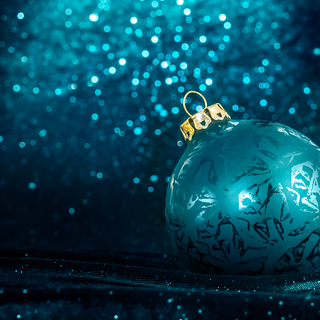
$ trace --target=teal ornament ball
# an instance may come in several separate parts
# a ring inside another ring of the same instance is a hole
[[[268,275],[290,273],[305,273],[320,270],[320,221],[319,217],[320,189],[320,148],[302,133],[282,124],[256,120],[233,120],[225,117],[221,120],[212,119],[206,129],[195,130],[182,156],[174,170],[168,185],[166,200],[166,225],[174,247],[177,252],[192,270],[208,274],[241,275]],[[195,125],[196,119],[190,119],[189,123]],[[207,108],[204,113],[210,116]]]

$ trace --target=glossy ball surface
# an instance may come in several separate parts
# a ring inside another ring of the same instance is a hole
[[[320,265],[320,221],[319,217],[320,189],[320,149],[306,136],[287,126],[271,122],[255,120],[231,120],[211,124],[208,129],[197,132],[187,146],[172,175],[168,186],[166,200],[166,220],[167,228],[176,251],[192,269],[199,272],[217,274],[245,274],[249,275],[295,273],[304,273],[316,270]]]

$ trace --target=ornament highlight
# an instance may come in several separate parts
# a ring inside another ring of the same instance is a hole
[[[232,120],[219,103],[208,107],[204,98],[206,108],[194,115],[189,114],[190,118],[181,125],[181,131],[188,142],[187,147],[174,170],[168,185],[166,200],[166,225],[175,250],[192,269],[199,272],[215,274],[252,275],[313,272],[320,269],[320,176],[320,148],[303,134],[285,125],[259,120]]]

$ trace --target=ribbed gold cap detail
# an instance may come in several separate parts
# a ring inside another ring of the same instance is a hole
[[[190,117],[179,127],[185,139],[191,141],[196,131],[197,130],[201,130],[206,129],[213,120],[218,121],[226,120],[231,118],[222,106],[218,103],[207,107],[207,102],[205,98],[199,93],[195,91],[189,91],[185,96],[183,100],[183,105],[185,110]],[[195,93],[201,96],[205,103],[205,108],[199,112],[192,115],[188,112],[186,108],[185,103],[186,97],[191,93]]]

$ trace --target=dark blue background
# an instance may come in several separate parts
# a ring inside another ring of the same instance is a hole
[[[181,99],[188,90],[199,90],[211,104],[219,102],[234,119],[263,119],[283,123],[301,131],[319,145],[320,67],[320,1],[261,0],[257,1],[185,1],[180,5],[173,1],[14,1],[0,3],[0,93],[0,247],[5,248],[117,250],[171,253],[171,248],[164,224],[165,194],[168,178],[186,146],[178,127],[187,117],[181,106]],[[188,107],[194,110],[203,102],[196,96],[190,96]]]

